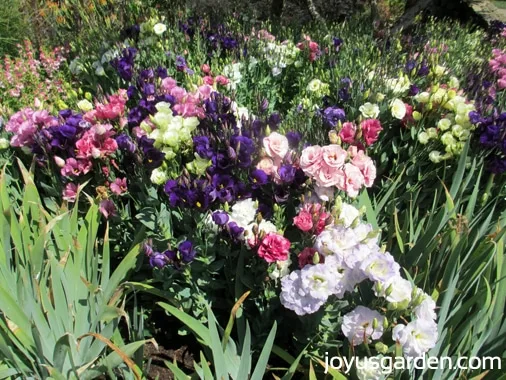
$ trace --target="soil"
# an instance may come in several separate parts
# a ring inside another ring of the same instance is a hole
[[[144,357],[149,365],[147,375],[148,380],[170,380],[174,379],[172,372],[168,369],[164,362],[165,361],[173,362],[175,360],[177,363],[179,368],[186,372],[193,370],[194,354],[190,348],[186,345],[184,345],[176,349],[168,349],[160,345],[156,348],[151,342],[144,347]]]

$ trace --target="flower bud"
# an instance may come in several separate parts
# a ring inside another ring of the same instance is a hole
[[[416,111],[415,110],[412,114],[413,119],[416,121],[418,121],[422,119],[422,114],[420,112]]]
[[[0,138],[0,150],[4,150],[8,148],[9,148],[9,140],[8,140],[4,138]]]
[[[376,330],[378,326],[379,323],[377,318],[374,318],[372,324],[373,330]]]
[[[385,292],[385,296],[387,297],[390,296],[391,292],[392,294],[393,288],[393,284],[390,284],[387,288]]]
[[[375,349],[378,353],[385,354],[388,352],[388,346],[381,342],[377,342],[375,345]]]
[[[336,130],[331,130],[328,134],[329,140],[331,143],[332,144],[338,144],[339,138],[339,137]]]
[[[320,256],[318,252],[315,252],[313,257],[312,261],[314,265],[318,264],[320,261]]]
[[[385,317],[384,316],[383,323],[383,328],[386,330],[389,326],[389,322],[387,318]]]
[[[65,166],[65,160],[58,156],[56,156],[55,155],[54,160],[57,166],[61,168]]]

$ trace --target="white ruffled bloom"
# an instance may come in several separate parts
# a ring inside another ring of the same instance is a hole
[[[351,205],[346,203],[342,203],[341,210],[339,215],[339,219],[343,222],[345,227],[350,227],[353,222],[358,218],[360,217],[360,213],[358,209]]]
[[[393,328],[392,337],[402,345],[404,356],[409,357],[417,357],[421,356],[435,346],[437,342],[438,336],[437,324],[433,320],[417,319],[405,325],[399,324]]]
[[[390,103],[392,117],[393,116],[397,119],[401,120],[405,117],[406,113],[406,107],[403,101],[399,99],[395,99]]]
[[[162,23],[158,23],[154,25],[153,30],[156,35],[160,35],[164,33],[167,29],[166,25]]]
[[[364,118],[370,118],[374,119],[378,117],[380,112],[379,107],[377,104],[373,104],[369,102],[366,103],[359,107],[359,110]]]
[[[421,289],[417,288],[417,295],[414,299],[418,298],[421,294],[422,298],[421,303],[416,306],[413,310],[413,312],[417,319],[430,320],[436,320],[437,316],[435,311],[436,307],[436,303],[428,294],[424,293]]]
[[[406,301],[411,301],[411,297],[413,289],[411,282],[399,276],[400,277],[393,277],[389,280],[382,284],[382,288],[380,292],[375,291],[376,296],[384,297],[388,302],[393,303],[393,302],[400,303]],[[387,296],[387,289],[389,294]]]
[[[378,250],[369,256],[361,263],[360,268],[368,278],[372,281],[376,281],[381,283],[385,283],[393,277],[400,277],[400,266],[388,252],[383,253]]]
[[[254,221],[257,209],[256,203],[253,199],[249,198],[242,200],[238,201],[232,208],[232,212],[230,214],[230,218],[234,221],[241,227],[246,229],[250,223],[251,224]]]
[[[378,356],[361,359],[356,358],[355,365],[356,371],[356,375],[359,380],[383,380],[385,377],[383,373],[383,369],[380,364],[381,364],[382,355],[378,355]]]
[[[159,168],[155,168],[152,172],[150,178],[151,182],[157,185],[160,185],[165,183],[169,179],[168,176],[167,172],[163,169]]]
[[[369,343],[373,340],[378,340],[383,334],[383,327],[384,317],[376,311],[363,306],[357,306],[353,311],[343,316],[343,319],[341,329],[344,334],[352,345],[355,346],[362,344],[365,337]],[[375,318],[377,325],[373,327]]]
[[[281,261],[276,261],[274,270],[273,271],[269,273],[269,277],[274,280],[282,278],[288,275],[289,273],[289,268],[292,263],[291,259],[289,257],[287,260]]]

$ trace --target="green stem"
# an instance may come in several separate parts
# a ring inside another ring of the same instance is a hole
[[[487,182],[486,188],[482,198],[482,207],[486,203],[489,197],[491,188],[492,188],[494,182],[495,174],[493,173],[491,173]]]

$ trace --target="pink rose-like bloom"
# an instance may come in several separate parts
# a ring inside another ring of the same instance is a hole
[[[99,209],[103,216],[107,219],[111,216],[117,215],[116,214],[116,208],[114,202],[109,199],[100,202]]]
[[[364,177],[364,183],[366,187],[371,187],[373,184],[376,177],[376,169],[375,165],[372,160],[373,159],[369,159],[366,163],[364,168],[361,171]]]
[[[228,78],[222,75],[217,75],[215,79],[216,83],[217,83],[224,86],[228,84],[229,82]]]
[[[333,168],[341,168],[344,164],[347,157],[347,152],[340,146],[336,144],[332,144],[323,147],[321,151],[323,160],[326,166]]]
[[[207,64],[202,64],[201,67],[202,72],[206,74],[209,74],[211,71],[210,66]]]
[[[305,148],[302,152],[299,163],[300,167],[306,175],[311,176],[316,176],[320,169],[322,165],[323,160],[322,153],[322,148],[317,145]]]
[[[293,221],[294,225],[302,231],[306,232],[310,231],[313,227],[313,218],[312,214],[306,211],[302,210],[297,216],[293,218]]]
[[[276,159],[281,159],[281,160],[285,157],[288,152],[289,148],[289,144],[288,140],[285,136],[280,134],[276,132],[272,132],[271,134],[263,139],[263,145],[266,152],[271,158]]]
[[[501,90],[506,88],[506,77],[502,77],[504,78],[499,79],[497,83],[499,88],[500,90],[501,88]]]
[[[322,165],[315,178],[317,185],[323,187],[327,187],[336,186],[341,189],[344,184],[344,174],[343,170],[331,167],[324,165]]]
[[[325,258],[322,254],[318,253],[316,249],[310,247],[306,247],[300,252],[298,256],[298,260],[299,268],[301,269],[305,267],[307,265],[314,265],[314,262],[315,254],[318,254],[319,258],[319,262],[317,263],[324,263],[325,259]]]
[[[210,76],[204,76],[203,79],[204,84],[211,85],[211,87],[214,83],[214,78]]]
[[[256,167],[256,168],[265,172],[266,174],[270,176],[275,172],[277,168],[275,168],[274,163],[272,159],[268,157],[263,157],[258,163]]]
[[[349,122],[344,122],[342,128],[339,133],[339,136],[344,143],[352,144],[355,140],[356,131],[356,127],[353,123]]]
[[[77,193],[77,186],[73,183],[68,183],[63,191],[63,199],[69,202],[75,202],[76,197]]]
[[[359,168],[354,165],[350,163],[346,163],[344,171],[345,175],[345,190],[349,196],[353,198],[357,196],[360,190],[364,184],[364,177]]]
[[[321,234],[327,225],[330,220],[330,222],[332,221],[331,214],[324,212],[319,213],[319,218],[315,226],[315,232],[314,230],[315,235],[317,235]]]
[[[287,260],[291,244],[289,240],[282,236],[276,233],[271,232],[266,235],[263,239],[258,249],[258,255],[266,261],[266,262],[271,263],[278,261],[283,261]]]
[[[163,79],[161,85],[161,89],[164,94],[169,94],[172,89],[177,86],[177,84],[176,80],[170,77],[167,77]]]
[[[117,178],[116,178],[114,182],[110,184],[110,188],[113,193],[117,195],[120,195],[126,192],[127,190],[127,182],[126,178],[121,178],[123,179]]]
[[[377,141],[379,134],[379,132],[383,129],[379,120],[375,119],[367,119],[363,121],[360,125],[366,144],[366,145],[370,145]]]

